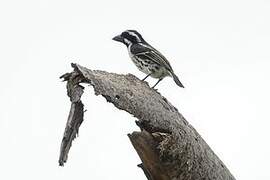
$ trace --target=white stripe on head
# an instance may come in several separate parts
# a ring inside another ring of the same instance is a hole
[[[124,38],[125,43],[129,45],[131,44],[131,41],[127,40],[129,39]]]
[[[130,31],[127,31],[129,35],[130,34],[132,36],[134,36],[136,38],[137,42],[141,42],[141,40],[139,36],[134,32]]]

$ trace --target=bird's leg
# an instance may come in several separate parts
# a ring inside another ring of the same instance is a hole
[[[164,78],[160,78],[157,82],[152,88],[153,90],[154,88],[154,87]]]
[[[148,77],[152,74],[151,73],[149,74],[144,78],[141,80],[143,81]]]

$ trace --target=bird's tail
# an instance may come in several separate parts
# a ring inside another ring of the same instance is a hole
[[[173,78],[176,84],[180,87],[184,88],[183,84],[182,84],[176,74],[173,73],[175,72],[171,72]]]

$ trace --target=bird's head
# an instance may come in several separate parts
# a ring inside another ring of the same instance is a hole
[[[145,42],[145,41],[139,33],[135,30],[127,30],[123,32],[119,35],[114,37],[113,40],[118,41],[123,43],[127,46],[131,45],[132,44],[140,43]]]

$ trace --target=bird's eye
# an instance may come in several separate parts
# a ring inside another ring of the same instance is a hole
[[[128,35],[128,33],[126,32],[124,32],[120,35],[123,37],[127,37]]]

